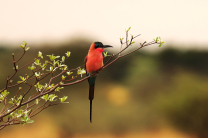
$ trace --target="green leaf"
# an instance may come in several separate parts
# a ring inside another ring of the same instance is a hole
[[[21,122],[20,124],[24,125],[25,123],[26,122]]]
[[[23,82],[24,81],[19,81],[17,82],[18,84]]]
[[[31,118],[29,118],[27,113],[25,113],[25,115],[21,117],[21,122],[22,120],[21,124],[29,123],[33,123],[35,121],[31,120],[29,119]]]
[[[0,97],[0,101],[3,101],[6,96],[10,94],[9,93],[7,90],[3,90],[5,91],[1,92]]]
[[[132,28],[130,26],[127,31],[126,29],[126,33],[127,32]]]
[[[36,59],[34,63],[34,64],[39,65],[41,65],[40,60],[38,59]]]
[[[28,75],[26,78],[21,76],[19,76],[22,81],[18,81],[17,83],[19,83],[26,82],[26,81],[29,77]]]
[[[55,56],[55,58],[59,58],[61,56]]]
[[[18,114],[16,112],[13,117],[16,119],[18,118]]]
[[[55,98],[58,97],[58,96],[54,94],[50,94],[49,97],[49,101],[52,102],[56,101]]]
[[[17,102],[15,98],[11,98],[9,102],[11,104],[13,104]]]
[[[20,76],[19,76],[21,80],[25,81],[23,80],[25,80],[24,77]]]
[[[48,90],[54,88],[54,84],[52,84],[48,86],[48,84],[45,84],[46,90]]]
[[[71,53],[70,51],[67,51],[67,53],[65,53],[67,57],[69,57]]]
[[[5,97],[10,93],[6,90],[5,89],[2,93],[1,91],[1,95],[3,95]]]
[[[35,120],[30,120],[25,123],[33,123],[34,121]]]
[[[28,114],[31,110],[32,109],[24,111],[24,114]]]
[[[160,37],[156,37],[156,39],[152,39],[157,43],[162,39]]]
[[[66,76],[62,75],[62,81],[65,80]]]
[[[35,72],[35,76],[38,78],[42,77],[41,76],[40,71],[39,73]]]
[[[65,60],[65,56],[62,56],[62,62],[66,61]]]
[[[59,60],[55,61],[54,59],[53,61],[53,66],[56,66],[56,63],[59,67]]]
[[[28,51],[30,47],[26,47],[28,48],[25,48],[25,51]]]
[[[54,90],[57,91],[59,91],[65,87],[58,87]]]
[[[52,67],[54,66],[50,66],[50,70],[48,71],[52,72],[54,68]]]
[[[4,96],[2,95],[0,95],[0,101],[3,101],[4,100]]]
[[[26,47],[24,45],[20,45],[18,46],[24,49]]]
[[[26,113],[25,115],[21,117],[21,121],[25,122],[25,124],[28,119],[28,115]]]
[[[43,58],[42,54],[43,53],[39,51],[38,53],[38,57]]]
[[[18,69],[18,65],[16,65],[16,69]],[[13,69],[15,69],[14,66]]]
[[[162,46],[166,43],[164,42],[160,42],[159,48],[160,47]]]
[[[59,56],[54,56],[53,54],[51,55],[46,55],[51,59],[49,60],[54,61],[55,59],[61,57]]]
[[[37,84],[33,86],[36,87],[36,91],[38,91],[38,92],[42,90],[44,86],[40,84],[38,83],[40,82],[36,83]]]
[[[18,109],[18,114],[23,114],[24,110],[20,109],[19,111]]]
[[[31,67],[29,65],[28,69],[33,70],[37,68],[35,67],[33,63]]]
[[[64,70],[67,70],[68,66],[66,65],[64,65]]]
[[[105,52],[103,52],[104,57],[110,56],[110,54],[109,56],[107,51]]]
[[[16,103],[17,107],[19,105],[21,100],[22,100],[23,96],[21,94],[17,99],[16,101],[15,98],[13,102]]]
[[[69,71],[65,73],[68,75],[68,76],[74,73]]]
[[[24,43],[18,46],[22,48],[26,51],[29,49],[26,50],[25,48],[27,44],[24,40],[23,42]]]
[[[87,71],[83,68],[84,69],[78,68],[77,73],[79,76],[80,74],[82,78],[82,74],[85,74],[86,72]]]
[[[13,101],[9,101],[8,103],[10,104],[14,104]]]
[[[21,100],[23,97],[21,94],[18,98],[18,100]]]
[[[45,69],[47,65],[47,63],[46,63],[41,66],[42,70],[46,70]]]
[[[39,103],[39,99],[36,99],[35,103],[38,104]]]
[[[70,102],[65,102],[65,101],[68,97],[69,96],[65,96],[61,98],[59,98],[61,103],[68,103]]]
[[[13,112],[9,114],[8,117],[13,117],[14,112]]]
[[[41,98],[46,101],[50,100],[49,99],[48,94],[44,95],[41,97]]]
[[[26,40],[25,42],[24,40],[23,43],[26,47],[27,43]]]
[[[134,44],[135,42],[136,41],[132,41],[131,44]]]

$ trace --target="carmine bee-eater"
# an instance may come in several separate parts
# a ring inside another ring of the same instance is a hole
[[[92,122],[92,101],[94,97],[94,92],[95,82],[97,75],[98,74],[94,75],[91,74],[95,73],[98,70],[103,66],[103,54],[102,54],[104,50],[104,48],[112,47],[113,46],[105,45],[104,45],[100,42],[94,42],[90,47],[89,51],[86,57],[85,58],[85,64],[86,72],[87,76],[90,76],[90,78],[88,78],[89,88],[89,92],[90,108],[90,122]]]

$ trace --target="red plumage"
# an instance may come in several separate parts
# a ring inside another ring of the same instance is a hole
[[[88,77],[89,87],[89,92],[90,108],[90,122],[92,122],[92,101],[94,98],[94,89],[95,85],[96,75],[91,76],[92,73],[98,70],[102,67],[103,67],[103,57],[102,53],[104,50],[104,48],[111,47],[113,46],[105,45],[104,45],[100,42],[94,42],[90,47],[88,54],[85,58],[85,66],[87,73],[87,75],[90,75],[89,79]]]
[[[95,43],[93,43],[90,48],[88,54],[85,58],[85,62],[86,70],[89,74],[93,72],[93,71],[97,71],[99,69],[103,66],[103,57],[102,53],[104,50],[104,48],[96,48],[95,50]]]

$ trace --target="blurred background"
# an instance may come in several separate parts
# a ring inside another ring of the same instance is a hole
[[[6,1],[0,0],[0,63],[1,67],[0,72],[0,88],[4,88],[7,75],[13,73],[12,64],[12,52],[17,57],[21,55],[22,51],[18,46],[25,40],[31,48],[22,60],[20,64],[24,64],[34,59],[37,55],[38,51],[41,51],[46,60],[48,54],[65,55],[66,51],[72,51],[71,56],[66,63],[69,68],[74,68],[83,64],[86,55],[91,44],[95,41],[100,41],[106,44],[114,45],[114,49],[107,49],[111,54],[119,52],[120,44],[119,39],[121,35],[125,38],[125,29],[131,26],[130,34],[136,35],[140,34],[142,35],[135,40],[136,42],[132,49],[138,47],[140,43],[147,42],[159,36],[166,42],[165,46],[160,48],[156,45],[152,45],[144,48],[133,54],[119,60],[104,70],[100,72],[96,82],[95,93],[95,98],[93,101],[93,123],[89,123],[89,112],[88,85],[87,81],[68,87],[61,91],[60,95],[68,96],[68,104],[54,106],[45,110],[40,114],[32,119],[36,122],[32,124],[5,127],[1,132],[1,137],[30,138],[132,138],[208,138],[208,132],[208,32],[208,27],[207,10],[208,1],[200,0],[160,0],[156,1],[152,0],[143,0],[139,1],[133,0],[119,0],[121,1],[109,0],[102,1],[90,0],[86,1],[82,0],[77,1],[67,0],[8,0]],[[10,93],[16,92],[16,89],[9,89]],[[18,76],[13,80],[19,80]]]

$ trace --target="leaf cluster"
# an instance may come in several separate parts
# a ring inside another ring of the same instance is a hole
[[[22,66],[18,66],[18,62],[23,59],[24,55],[29,49],[26,42],[23,40],[23,44],[19,45],[23,50],[23,54],[16,61],[14,54],[12,54],[13,61],[13,65],[14,73],[6,78],[6,86],[0,92],[0,102],[3,106],[0,112],[0,130],[10,125],[19,124],[33,123],[35,121],[30,119],[37,115],[47,108],[52,106],[61,104],[66,103],[68,96],[58,97],[57,92],[61,92],[64,87],[76,84],[86,80],[91,76],[96,75],[100,71],[108,66],[112,64],[119,59],[139,50],[144,47],[154,44],[159,44],[159,47],[165,44],[164,43],[159,36],[149,43],[145,42],[135,49],[125,54],[122,53],[136,42],[132,41],[138,36],[131,35],[131,37],[128,41],[128,34],[131,28],[130,26],[126,31],[126,36],[125,43],[123,37],[120,38],[121,47],[119,52],[108,56],[108,52],[104,52],[103,55],[105,57],[110,57],[100,69],[88,76],[82,76],[86,74],[86,71],[83,65],[73,69],[69,69],[65,62],[70,56],[72,52],[67,51],[64,56],[55,55],[53,54],[44,56],[40,50],[35,58],[35,59],[28,63]],[[24,75],[19,76],[20,80],[15,82],[11,79],[18,74],[22,69],[28,67],[28,73]],[[16,95],[11,98],[8,97],[9,94],[8,89],[14,87],[19,87],[19,89],[17,90]],[[50,78],[48,82],[43,85],[42,81],[49,76]],[[32,93],[32,88],[35,88],[35,95],[33,91]]]

